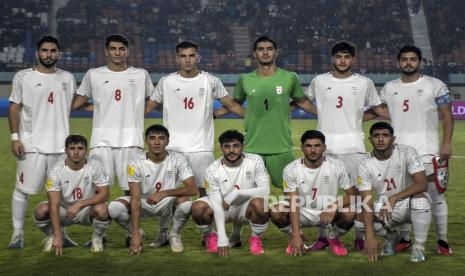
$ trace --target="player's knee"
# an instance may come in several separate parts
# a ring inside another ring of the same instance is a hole
[[[265,207],[265,203],[264,198],[259,197],[255,197],[257,198],[254,198],[250,201],[249,206],[252,210],[252,212],[260,216],[267,216],[268,211]]]
[[[205,202],[199,201],[194,201],[192,204],[191,211],[191,215],[194,221],[197,223],[203,222],[203,219],[206,214],[207,213],[208,213],[209,206]]]
[[[179,196],[181,197],[176,197],[174,204],[175,207],[181,204],[182,203],[189,201],[189,197],[183,196]]]
[[[36,220],[44,220],[48,219],[49,215],[49,206],[47,202],[40,202],[36,207],[34,212],[34,216]]]
[[[99,220],[104,220],[108,219],[108,216],[109,214],[107,205],[103,203],[95,205],[94,205],[91,210],[91,216]]]
[[[111,202],[110,203],[108,206],[108,213],[111,218],[118,218],[123,212],[127,212],[128,210],[125,204],[125,203],[122,202],[117,200],[115,200]]]
[[[281,210],[280,209],[278,206],[273,206],[276,208],[270,208],[269,217],[272,222],[279,227],[283,227],[289,224],[289,221],[287,217],[287,214]]]
[[[415,197],[410,199],[410,204],[412,209],[415,210],[426,210],[424,211],[430,210],[431,207],[429,202],[427,198],[423,197]]]

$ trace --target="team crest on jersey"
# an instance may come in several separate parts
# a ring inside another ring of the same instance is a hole
[[[281,86],[276,86],[276,92],[279,96],[280,95],[283,93],[283,87]]]
[[[252,178],[252,172],[250,171],[246,171],[246,178],[247,180],[251,180]]]
[[[199,96],[201,96],[201,97],[205,95],[205,88],[200,88],[199,91]]]
[[[88,176],[87,176],[83,178],[83,184],[85,185],[89,185],[90,184],[90,180]]]
[[[397,174],[401,174],[402,173],[402,169],[400,165],[396,165],[395,168],[395,170]]]
[[[418,91],[417,89],[417,96],[422,96],[424,92],[424,90],[423,89],[419,89]]]
[[[68,83],[62,82],[62,88],[63,90],[67,90],[68,86]]]
[[[134,87],[135,85],[135,80],[133,79],[129,79],[129,85],[130,87]]]
[[[168,170],[166,173],[168,178],[170,178],[174,175],[172,170]]]
[[[323,176],[323,183],[325,184],[329,184],[330,180],[330,176]]]
[[[358,93],[359,88],[354,86],[355,87],[351,87],[352,94],[355,95]]]

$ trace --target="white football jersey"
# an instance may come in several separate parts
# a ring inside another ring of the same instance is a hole
[[[327,73],[318,75],[312,81],[305,93],[308,99],[316,104],[318,112],[318,120],[317,129],[325,134],[326,138],[327,152],[335,154],[365,153],[364,136],[362,125],[363,115],[366,107],[373,107],[382,104],[373,82],[369,79],[359,74],[354,74],[347,78],[342,79],[334,77],[331,72]]]
[[[354,186],[353,182],[351,181],[345,168],[342,162],[336,159],[330,157],[326,157],[320,167],[315,169],[308,168],[304,163],[304,158],[300,158],[295,160],[286,166],[283,173],[283,188],[284,192],[296,192],[305,199],[305,207],[316,210],[322,210],[328,206],[328,204],[337,200],[339,189],[346,190]]]
[[[390,158],[386,160],[378,160],[371,153],[370,156],[363,160],[360,166],[357,187],[360,191],[372,190],[376,191],[378,197],[383,196],[389,197],[406,189],[408,185],[410,185],[412,181],[411,175],[418,172],[426,170],[416,150],[412,147],[400,144],[394,144],[393,152]]]
[[[93,99],[94,106],[93,117],[92,134],[90,148],[99,147],[139,147],[143,148],[144,144],[143,134],[144,126],[145,99],[153,93],[153,84],[147,70],[132,67],[120,72],[111,71],[105,66],[97,68],[88,70],[76,94]]]
[[[128,182],[132,182],[139,183],[141,191],[141,198],[146,199],[152,194],[164,190],[176,189],[183,183],[181,182],[194,175],[188,163],[183,154],[173,151],[168,151],[165,160],[158,164],[152,161],[145,155],[143,159],[131,160],[128,165]]]
[[[66,138],[69,134],[69,117],[71,105],[76,88],[76,83],[72,73],[58,69],[52,74],[47,74],[39,72],[31,68],[19,71],[13,78],[12,91],[9,101],[21,105],[19,132],[19,138],[25,148],[25,152],[54,153],[60,153],[64,152],[64,143]]]
[[[438,127],[439,127],[438,110],[437,98],[448,95],[449,91],[446,85],[441,80],[427,76],[421,76],[417,81],[410,83],[403,83],[400,78],[386,83],[380,93],[381,100],[387,104],[391,118],[397,143],[404,144],[414,147],[421,156],[428,154],[438,155],[440,142]]]
[[[110,182],[108,176],[99,161],[89,159],[82,169],[75,171],[68,167],[66,159],[65,160],[58,162],[52,170],[46,183],[46,188],[47,192],[53,191],[57,191],[61,192],[61,205],[65,208],[72,206],[77,200],[84,200],[92,198],[95,194],[97,187],[108,186]]]
[[[170,134],[170,141],[167,148],[181,152],[188,152],[213,151],[214,137],[213,110],[214,100],[228,96],[228,93],[219,79],[205,72],[201,71],[195,78],[185,78],[177,73],[173,73],[160,79],[156,87],[155,92],[151,97],[152,100],[159,103],[163,103],[163,125],[168,128]]]
[[[243,153],[243,161],[238,167],[229,167],[225,165],[222,157],[214,161],[207,169],[205,175],[205,185],[208,194],[216,192],[220,192],[223,199],[229,195],[234,191],[244,191],[259,187],[266,187],[270,185],[270,179],[265,167],[264,163],[261,157],[258,155],[250,153]],[[256,196],[266,196],[257,194]],[[242,202],[238,202],[236,205]]]

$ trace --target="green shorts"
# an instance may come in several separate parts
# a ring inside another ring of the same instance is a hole
[[[273,186],[277,187],[282,189],[283,177],[283,171],[286,165],[290,164],[295,159],[294,155],[292,151],[288,152],[275,154],[259,154],[263,159],[268,172],[271,178],[271,182]]]

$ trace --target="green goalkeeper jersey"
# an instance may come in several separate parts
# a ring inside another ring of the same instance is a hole
[[[300,99],[304,97],[303,91],[299,81],[298,76],[294,73],[278,68],[275,74],[268,77],[258,76],[255,70],[249,73],[241,75],[234,90],[234,98],[240,102],[247,101],[247,107],[245,117],[245,151],[260,154],[274,154],[292,151],[291,129],[290,120],[290,108],[289,104],[291,99]]]

